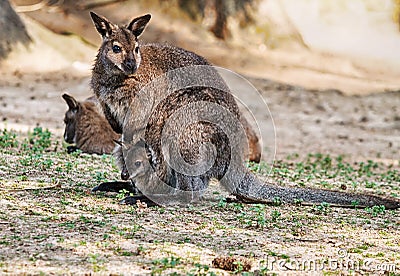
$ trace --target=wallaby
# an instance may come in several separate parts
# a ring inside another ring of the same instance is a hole
[[[95,154],[111,154],[115,146],[114,140],[119,140],[120,135],[114,132],[105,117],[96,105],[97,99],[93,96],[88,98],[82,102],[77,101],[75,98],[67,94],[63,94],[62,97],[66,102],[69,109],[66,111],[64,119],[65,126],[64,139],[67,143],[75,144],[75,146],[68,146],[68,153],[80,149],[83,153]]]
[[[371,195],[362,195],[323,190],[283,187],[264,183],[245,167],[243,163],[233,162],[235,160],[244,160],[242,151],[232,152],[230,139],[220,126],[206,120],[185,125],[184,131],[180,133],[179,139],[175,139],[180,153],[186,164],[195,166],[204,160],[202,148],[211,143],[214,147],[212,164],[206,172],[195,175],[182,173],[170,167],[162,147],[163,130],[170,117],[186,106],[208,103],[220,106],[239,121],[240,115],[238,107],[226,84],[215,70],[209,69],[208,74],[199,76],[223,89],[200,86],[184,88],[169,94],[165,85],[155,86],[155,95],[163,98],[161,102],[156,104],[149,102],[151,113],[142,137],[151,153],[148,162],[158,179],[173,188],[193,193],[193,200],[198,199],[201,191],[205,190],[211,178],[216,178],[233,194],[244,201],[260,202],[268,202],[278,198],[284,203],[294,203],[300,200],[310,203],[320,203],[324,202],[346,206],[353,206],[355,202],[360,206],[384,205],[387,209],[400,208],[400,200],[392,198],[383,198]],[[139,91],[162,75],[180,68],[191,66],[205,66],[210,65],[205,59],[187,50],[163,44],[139,44],[138,39],[151,17],[149,14],[133,19],[127,26],[120,26],[112,23],[105,18],[91,12],[92,19],[103,40],[96,58],[92,73],[91,86],[102,107],[106,117],[115,131],[123,134],[123,140],[135,142],[136,136],[135,123],[136,117],[140,117],[142,110],[137,109]],[[238,166],[234,171],[239,177],[229,179],[234,182],[239,181],[234,186],[224,178],[232,163]],[[127,170],[134,165],[135,156],[129,155]],[[135,183],[140,187],[152,186],[152,183]],[[133,175],[133,181],[142,181],[147,179]],[[237,127],[231,123],[232,131],[236,131]],[[139,154],[136,158],[149,158]],[[185,118],[181,117],[182,125]],[[173,128],[169,134],[174,134]],[[149,176],[146,181],[152,181]],[[187,117],[192,115],[189,111]]]

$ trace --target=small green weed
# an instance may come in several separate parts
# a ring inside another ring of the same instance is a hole
[[[210,267],[208,265],[198,264],[200,263],[195,263],[194,266],[195,268],[192,269],[185,275],[190,276],[214,276],[217,275],[213,272],[211,272],[209,271]]]
[[[375,217],[378,216],[380,214],[384,214],[386,210],[384,205],[378,205],[380,206],[366,207],[365,209],[368,213],[373,214],[371,215]]]
[[[122,190],[121,189],[117,195],[116,194],[117,199],[121,200],[128,196],[133,196],[133,194],[128,191],[129,190],[123,189]]]
[[[318,213],[326,214],[331,211],[330,204],[325,202],[321,202],[323,203],[314,206],[314,211],[316,211]]]
[[[35,153],[41,153],[47,150],[51,145],[51,136],[52,136],[51,132],[47,129],[43,130],[42,127],[37,126],[39,127],[35,127],[32,133],[28,133],[28,139],[27,143],[24,143],[23,145],[34,152]]]
[[[152,275],[156,274],[160,274],[167,269],[171,268],[175,268],[177,266],[181,263],[181,258],[173,256],[169,256],[171,257],[167,257],[160,259],[154,260],[152,261],[153,267],[151,268],[152,274]]]
[[[89,254],[88,257],[88,262],[92,264],[92,268],[94,272],[99,272],[103,270],[105,270],[105,266],[102,264],[104,264],[104,260],[99,257],[101,256],[97,253],[95,254]]]
[[[10,131],[6,129],[3,129],[0,135],[0,147],[9,148],[19,147],[18,146],[19,144],[16,138],[17,136],[15,132]]]

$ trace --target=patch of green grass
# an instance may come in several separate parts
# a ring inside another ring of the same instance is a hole
[[[19,143],[17,140],[17,135],[15,132],[7,130],[8,129],[3,129],[0,134],[0,147],[7,148],[13,148],[18,147]]]
[[[316,154],[308,154],[304,159],[297,154],[289,155],[286,160],[276,160],[272,169],[269,175],[267,169],[263,170],[259,168],[268,168],[268,164],[262,162],[259,164],[248,163],[250,169],[261,174],[268,175],[278,184],[284,184],[288,182],[292,182],[299,186],[313,186],[318,189],[321,186],[328,189],[351,189],[351,191],[359,190],[363,188],[373,189],[379,192],[383,189],[387,189],[388,185],[393,190],[400,190],[399,186],[393,183],[400,183],[400,176],[399,169],[393,165],[386,165],[370,160],[363,162],[356,162],[352,163],[346,162],[345,157],[341,155],[334,157],[328,154],[314,153]],[[391,196],[398,197],[398,193],[391,192]]]
[[[381,205],[380,206],[366,207],[365,210],[373,216],[375,217],[381,214],[385,214],[386,211],[385,206]]]
[[[160,259],[153,260],[152,263],[153,265],[151,269],[152,275],[155,275],[162,274],[162,272],[170,268],[174,268],[181,264],[181,258],[173,256],[168,256],[170,257],[167,257]]]
[[[313,209],[318,213],[325,214],[329,213],[331,211],[330,204],[325,202],[322,202],[322,203],[315,205],[314,205]]]

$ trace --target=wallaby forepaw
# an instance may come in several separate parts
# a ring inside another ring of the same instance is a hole
[[[73,146],[68,146],[67,149],[67,153],[70,154],[77,151],[79,149],[77,147]]]
[[[118,192],[124,190],[131,193],[136,193],[138,192],[136,188],[130,181],[124,182],[118,181],[114,181],[116,182],[105,182],[93,188],[92,191],[93,192],[101,191],[106,192]]]

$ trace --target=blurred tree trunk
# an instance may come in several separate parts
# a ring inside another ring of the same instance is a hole
[[[242,13],[245,22],[239,25],[245,25],[249,23],[253,23],[254,21],[252,17],[249,13],[248,9],[252,4],[256,2],[255,0],[178,0],[178,4],[180,8],[186,12],[193,20],[197,20],[199,18],[204,18],[205,14],[205,8],[210,7],[215,13],[215,18],[213,26],[210,29],[216,37],[222,39],[226,39],[230,34],[228,23],[228,18],[235,16]]]
[[[31,38],[29,36],[27,32],[24,24],[18,15],[14,10],[10,4],[8,0],[0,0],[0,60],[6,58],[7,56],[19,42],[26,46],[31,42]]]
[[[224,0],[215,0],[215,4],[216,18],[215,23],[211,30],[217,38],[223,39],[227,38],[229,33],[227,24],[228,12],[226,5],[226,1]]]
[[[204,17],[205,0],[187,1],[189,0],[178,0],[178,4],[180,8],[186,12],[191,18],[193,20],[197,20]]]

